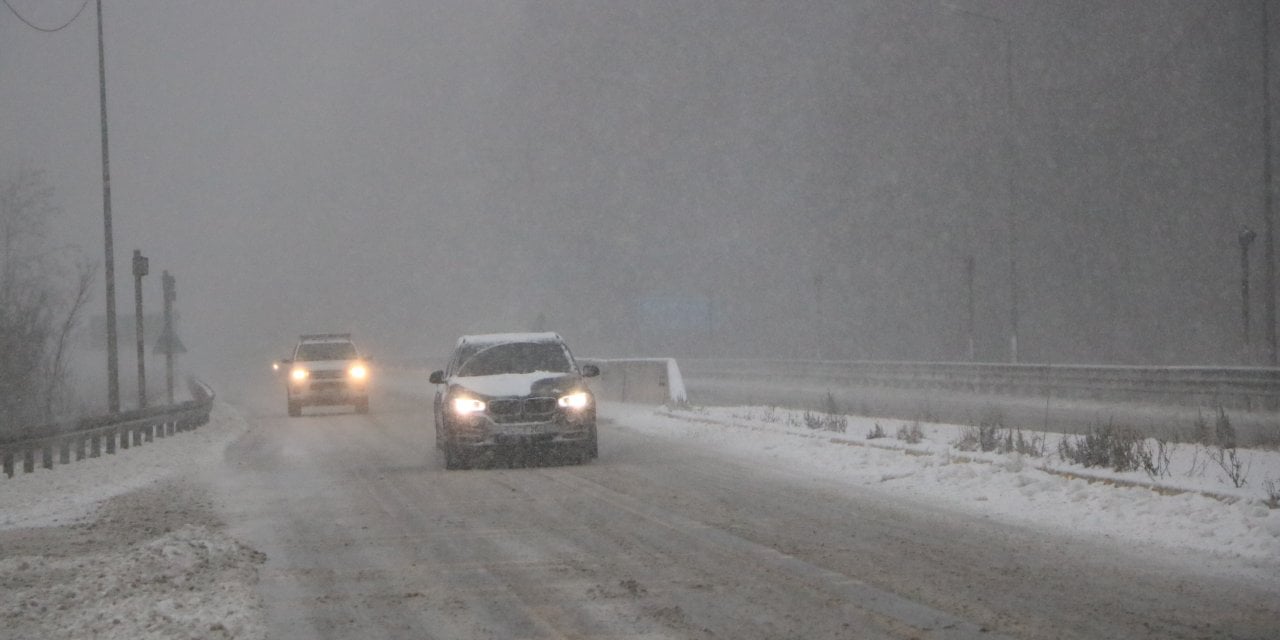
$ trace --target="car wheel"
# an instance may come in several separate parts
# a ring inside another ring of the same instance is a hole
[[[364,397],[357,400],[355,404],[355,409],[356,413],[363,414],[369,413],[369,401],[368,397]]]
[[[598,440],[596,428],[594,424],[591,428],[587,448],[589,457],[593,459],[598,457]]]
[[[458,446],[450,443],[445,443],[443,449],[444,449],[445,465],[446,470],[456,470],[465,468],[465,459],[463,453]]]
[[[301,403],[290,400],[287,403],[287,412],[290,417],[299,417],[301,414]]]

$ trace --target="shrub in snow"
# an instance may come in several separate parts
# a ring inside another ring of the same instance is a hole
[[[1215,443],[1220,447],[1227,449],[1236,449],[1236,433],[1224,408],[1218,406],[1218,415],[1215,421]]]
[[[1109,423],[1102,426],[1091,427],[1089,433],[1080,436],[1062,438],[1059,442],[1059,454],[1061,458],[1088,467],[1107,467],[1119,472],[1143,469],[1144,452],[1147,451],[1143,434],[1133,427],[1119,426]]]
[[[1025,437],[1020,429],[1007,433],[1004,450],[1000,453],[1016,453],[1022,455],[1034,457],[1043,457],[1045,452],[1044,449],[1044,440],[1043,436],[1035,436]]]
[[[1198,411],[1197,418],[1193,427],[1192,441],[1198,444],[1205,445],[1211,445],[1215,442],[1213,430],[1210,427],[1202,411]]]
[[[999,427],[994,424],[980,424],[975,427],[967,427],[963,430],[960,440],[955,443],[956,448],[967,451],[979,451],[988,452],[993,451],[997,448]]]
[[[1264,485],[1267,496],[1266,504],[1271,508],[1275,509],[1280,508],[1280,483],[1272,479],[1266,479]]]
[[[802,418],[803,425],[812,430],[820,430],[844,433],[847,429],[847,417],[840,414],[824,414],[805,411]]]
[[[842,415],[828,416],[826,428],[827,430],[840,433],[845,433],[847,430],[848,422],[847,417],[841,414]]]
[[[1170,476],[1170,458],[1173,448],[1162,438],[1155,441],[1156,446],[1154,450],[1143,444],[1137,453],[1143,468],[1152,479]]]
[[[1218,406],[1214,422],[1211,426],[1203,413],[1199,412],[1193,428],[1192,441],[1207,446],[1216,446],[1230,449],[1237,447],[1237,434],[1226,411],[1222,406]]]
[[[1034,457],[1044,457],[1044,440],[1042,436],[1025,436],[1021,429],[1003,429],[994,425],[980,425],[976,427],[968,427],[963,431],[960,439],[953,445],[958,449],[968,451],[996,452],[1002,454],[1014,453]]]
[[[866,439],[877,439],[887,437],[885,432],[879,423],[875,423],[874,427],[867,433]]]
[[[1219,446],[1210,450],[1209,456],[1224,472],[1228,480],[1237,488],[1243,487],[1247,482],[1249,468],[1240,457],[1236,448],[1227,448]]]
[[[901,425],[898,430],[896,436],[900,440],[912,444],[916,444],[922,441],[923,435],[921,430],[920,423],[917,421],[912,423],[909,428],[906,424]]]
[[[835,399],[831,391],[828,391],[824,399],[822,410],[829,415],[843,415],[844,412]]]

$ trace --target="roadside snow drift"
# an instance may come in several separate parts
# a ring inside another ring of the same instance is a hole
[[[207,497],[192,475],[220,459],[226,446],[248,430],[248,425],[230,406],[217,402],[208,425],[110,455],[0,480],[0,636],[18,638],[94,638],[123,639],[219,638],[254,639],[265,637],[262,607],[254,590],[258,567],[266,558],[224,534]]]

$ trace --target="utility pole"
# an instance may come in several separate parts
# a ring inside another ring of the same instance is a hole
[[[172,322],[172,305],[176,298],[176,282],[166,269],[162,275],[163,298],[164,302],[163,309],[164,334],[165,340],[166,394],[168,405],[174,405],[173,356],[173,342],[175,338]]]
[[[1248,252],[1250,245],[1256,237],[1256,233],[1246,226],[1242,228],[1238,238],[1241,252],[1241,281],[1242,303],[1242,320],[1243,342],[1246,360],[1249,358],[1250,334],[1250,298],[1249,265]]]
[[[1263,123],[1262,130],[1264,149],[1263,176],[1263,199],[1266,306],[1266,326],[1265,331],[1269,355],[1269,364],[1273,367],[1280,366],[1280,353],[1278,353],[1276,303],[1277,289],[1275,261],[1273,194],[1272,176],[1273,170],[1272,108],[1270,93],[1271,78],[1270,73],[1270,31],[1269,0],[1260,0],[1262,11],[1262,72],[1263,94]]]
[[[120,411],[115,288],[109,163],[108,142],[108,127],[105,74],[105,63],[103,33],[103,17],[101,0],[96,0],[100,90],[101,141],[103,181],[103,215],[104,227],[106,319],[108,370],[108,410],[113,414]]]
[[[135,281],[135,306],[137,353],[138,399],[138,408],[147,408],[147,394],[145,370],[144,326],[143,311],[142,278],[149,274],[149,260],[141,254],[140,250],[134,250],[133,254],[132,271]]]
[[[823,278],[821,274],[814,274],[815,311],[814,344],[814,359],[821,360],[823,356],[823,326],[822,303],[822,290]]]
[[[967,309],[968,325],[968,348],[967,353],[969,362],[976,362],[976,342],[975,335],[976,331],[975,314],[975,289],[976,262],[974,256],[968,256],[966,259]]]

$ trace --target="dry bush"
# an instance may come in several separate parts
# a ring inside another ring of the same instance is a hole
[[[1088,467],[1105,467],[1120,472],[1144,469],[1144,453],[1149,457],[1145,441],[1145,436],[1135,428],[1109,424],[1091,427],[1090,431],[1082,436],[1065,437],[1060,440],[1058,452],[1061,458]]]
[[[909,444],[918,444],[924,438],[919,421],[915,421],[909,427],[905,424],[901,425],[897,431],[896,435],[897,439],[905,442]]]

